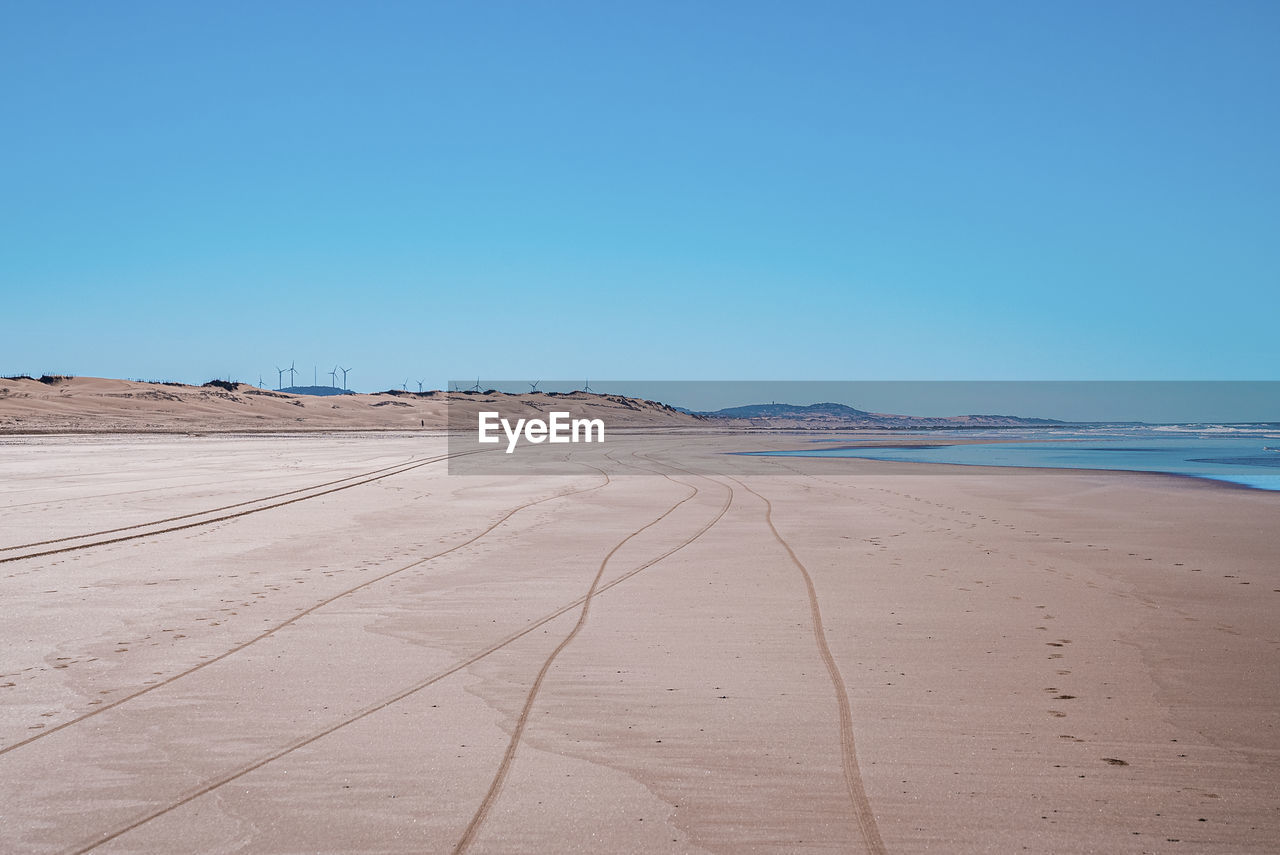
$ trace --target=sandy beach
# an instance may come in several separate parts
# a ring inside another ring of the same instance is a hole
[[[72,3],[7,3],[0,28],[5,120],[0,322],[0,855],[1007,855],[1280,855],[1280,345],[1274,308],[1280,272],[1280,3],[917,3]]]
[[[1280,496],[1171,477],[1089,472],[1020,474],[981,469],[786,458],[715,472],[683,465],[670,440],[627,435],[576,476],[447,475],[443,437],[383,435],[7,437],[0,451],[0,589],[6,606],[0,708],[0,849],[16,852],[1263,852],[1280,842],[1280,683],[1276,670]],[[689,457],[744,448],[742,436],[692,436],[679,445]]]

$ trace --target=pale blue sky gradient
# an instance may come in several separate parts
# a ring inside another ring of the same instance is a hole
[[[65,373],[202,381],[218,375],[275,385],[274,364],[352,365],[351,386],[363,390],[478,376],[756,379],[1276,379],[1280,376],[1280,100],[1280,6],[1273,2],[543,3],[27,3],[0,5],[0,373]]]

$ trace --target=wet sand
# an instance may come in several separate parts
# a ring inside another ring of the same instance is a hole
[[[0,850],[19,852],[1262,852],[1280,847],[1280,547],[1280,496],[1169,477],[1111,473],[1034,473],[788,458],[712,471],[683,466],[669,439],[623,436],[574,476],[447,475],[443,438],[389,434],[182,438],[125,436],[9,438],[0,449],[0,588],[5,610],[0,678]],[[685,444],[703,452],[787,444],[786,438],[690,437]]]

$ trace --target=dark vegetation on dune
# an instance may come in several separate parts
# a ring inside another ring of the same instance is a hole
[[[26,374],[20,374],[16,375],[7,375],[0,377],[0,379],[7,380],[33,380],[51,386],[73,379],[73,375],[49,375],[47,374],[41,375],[38,379]]]

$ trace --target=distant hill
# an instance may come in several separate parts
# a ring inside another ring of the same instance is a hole
[[[776,403],[747,405],[722,409],[702,415],[715,418],[780,418],[803,419],[823,418],[844,419],[862,419],[871,417],[871,413],[842,404],[828,402],[812,404],[806,406]]]
[[[331,386],[306,386],[300,387],[294,386],[277,390],[283,393],[297,395],[320,396],[352,395],[357,393]]]
[[[940,417],[930,417],[877,413],[861,410],[844,404],[825,402],[808,405],[781,404],[777,403],[745,405],[698,413],[709,420],[720,421],[729,426],[747,425],[751,427],[785,429],[833,429],[852,428],[875,429],[916,429],[936,427],[1002,427],[1041,426],[1065,424],[1056,420],[1003,415],[967,415]]]

